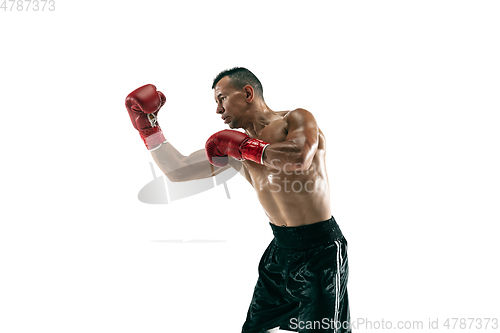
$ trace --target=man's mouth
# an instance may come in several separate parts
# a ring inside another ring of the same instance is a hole
[[[225,124],[229,122],[230,121],[228,121],[230,116],[224,116],[222,117],[221,117]]]

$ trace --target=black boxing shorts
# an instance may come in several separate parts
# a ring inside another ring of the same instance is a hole
[[[274,238],[269,245],[263,255],[259,264],[259,277],[255,287],[253,296],[242,331],[243,333],[264,332],[278,326],[282,329],[298,332],[350,332],[350,317],[347,288],[348,272],[347,242],[335,220],[332,216],[329,220],[307,225],[295,227],[280,227],[270,223],[274,234]]]

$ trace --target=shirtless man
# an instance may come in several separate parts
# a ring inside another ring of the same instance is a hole
[[[225,130],[216,133],[207,140],[205,148],[186,156],[182,155],[165,139],[157,122],[157,113],[165,101],[164,95],[151,84],[138,88],[127,97],[126,105],[133,124],[140,134],[158,166],[171,181],[184,181],[212,177],[232,167],[240,172],[253,187],[270,222],[274,237],[259,263],[259,276],[242,332],[262,332],[278,326],[284,329],[303,332],[350,332],[350,320],[347,289],[348,266],[347,255],[347,243],[331,214],[329,188],[325,162],[326,141],[312,114],[304,109],[277,112],[270,109],[264,100],[262,86],[258,78],[245,68],[234,68],[222,72],[215,78],[212,86],[217,107],[216,112],[231,129],[239,128],[245,131]]]

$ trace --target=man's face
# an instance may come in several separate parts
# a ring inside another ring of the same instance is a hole
[[[220,114],[225,124],[229,124],[229,128],[241,128],[242,116],[248,106],[246,99],[246,94],[243,89],[239,90],[235,89],[231,83],[230,78],[226,76],[217,83],[214,89],[214,95],[217,106],[216,113]]]

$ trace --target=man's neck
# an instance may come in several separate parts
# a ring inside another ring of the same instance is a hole
[[[249,113],[249,118],[247,122],[243,125],[243,129],[246,131],[249,136],[254,137],[258,137],[263,129],[271,122],[275,114],[265,103],[260,103],[249,110],[248,115]]]
[[[252,119],[245,124],[244,129],[250,137],[258,137],[264,128],[271,122],[273,117],[276,114],[272,110],[266,109],[268,110],[259,111],[254,113]]]

